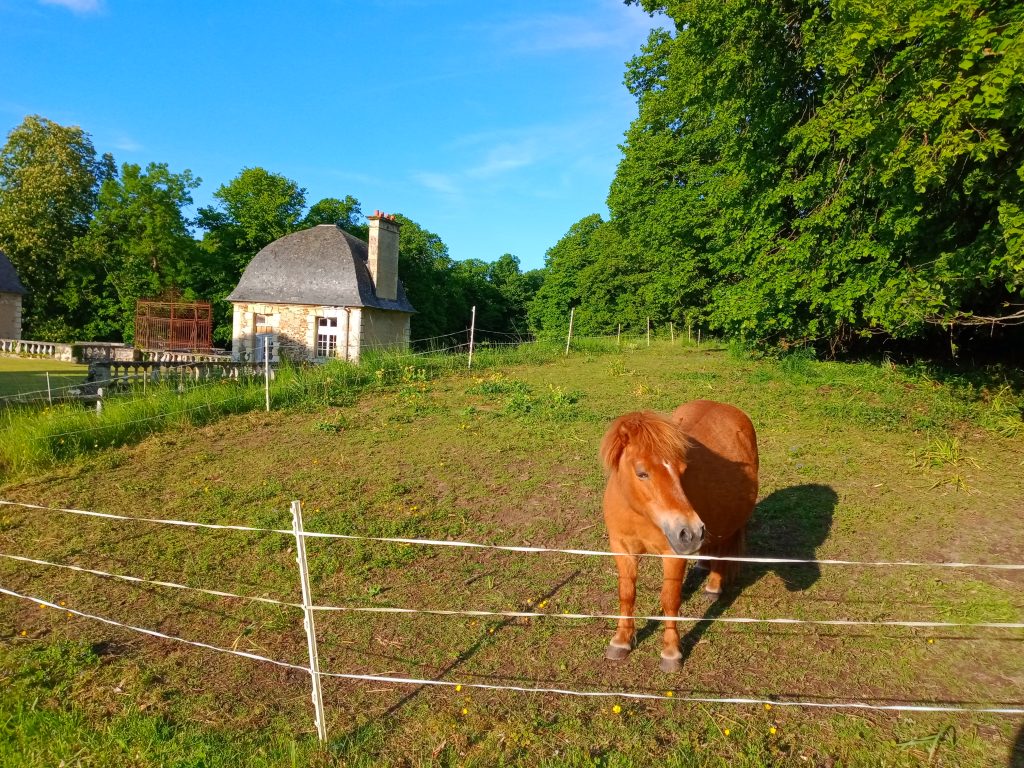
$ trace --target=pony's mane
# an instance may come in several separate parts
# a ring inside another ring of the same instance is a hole
[[[606,471],[612,471],[617,464],[625,447],[631,444],[657,462],[683,458],[691,444],[689,439],[676,423],[663,415],[650,411],[638,411],[623,415],[615,420],[608,429],[601,443],[600,454]]]

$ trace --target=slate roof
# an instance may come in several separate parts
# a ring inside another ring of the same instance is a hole
[[[14,293],[19,294],[26,294],[27,290],[21,282],[13,265],[4,253],[0,250],[0,292]]]
[[[245,269],[237,286],[227,297],[227,301],[332,306],[367,307],[410,313],[416,312],[406,297],[402,281],[398,281],[398,299],[390,300],[377,297],[367,263],[367,243],[349,234],[333,224],[323,224],[287,235],[269,244],[256,255]]]

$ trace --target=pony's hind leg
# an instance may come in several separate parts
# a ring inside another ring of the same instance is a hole
[[[663,558],[664,578],[661,596],[662,613],[666,616],[678,616],[682,598],[682,587],[687,561],[682,558]],[[664,672],[675,672],[679,670],[682,658],[679,634],[676,621],[666,621],[664,625],[660,669]]]
[[[618,574],[619,613],[622,618],[618,619],[616,631],[607,648],[605,656],[610,660],[621,660],[626,658],[632,649],[635,637],[635,622],[633,618],[635,607],[637,568],[637,560],[636,556],[618,555],[615,558]]]
[[[736,579],[741,563],[727,560],[709,561],[710,571],[704,590],[707,594],[716,598],[721,595],[723,588]],[[713,547],[702,549],[701,553],[723,557],[738,557],[743,555],[745,547],[745,526]]]

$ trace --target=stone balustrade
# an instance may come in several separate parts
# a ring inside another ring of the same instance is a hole
[[[26,356],[45,357],[63,361],[74,362],[74,357],[73,345],[68,344],[28,340],[6,339],[0,339],[0,354]]]
[[[141,360],[148,362],[173,362],[178,363],[201,362],[231,362],[232,358],[230,354],[217,353],[211,352],[206,353],[170,351],[166,350],[140,350]]]
[[[90,386],[104,386],[121,382],[127,383],[146,380],[153,383],[169,380],[179,381],[185,378],[194,382],[202,382],[222,380],[236,380],[248,377],[263,377],[265,373],[263,364],[223,361],[198,361],[186,362],[149,360],[151,361],[98,361],[90,364],[88,379]],[[270,372],[271,378],[275,378],[275,371],[272,363]]]

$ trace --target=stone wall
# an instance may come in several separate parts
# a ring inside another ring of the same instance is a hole
[[[383,348],[399,350],[407,349],[410,338],[410,314],[366,308],[362,312],[362,324],[360,336],[360,349],[365,350],[371,348]]]
[[[408,345],[410,330],[408,314],[356,307],[329,307],[306,305],[263,304],[239,302],[234,304],[232,359],[236,361],[251,361],[262,359],[262,354],[255,349],[258,333],[272,333],[275,340],[271,355],[272,363],[281,358],[308,361],[316,360],[317,317],[337,317],[338,341],[336,357],[356,362],[359,358],[360,350],[365,347],[395,347],[404,348]],[[264,322],[257,327],[258,315]]]
[[[17,340],[21,338],[22,326],[22,296],[16,293],[0,292],[0,338]]]

